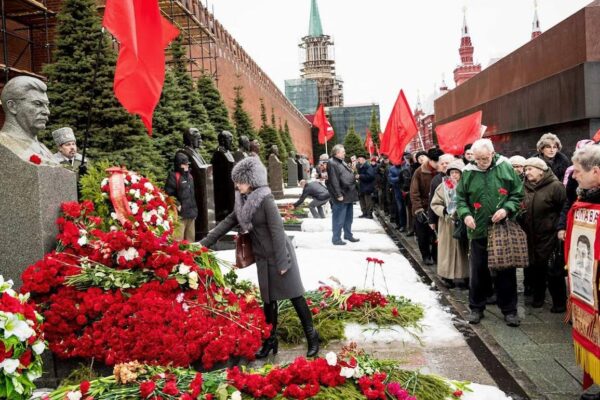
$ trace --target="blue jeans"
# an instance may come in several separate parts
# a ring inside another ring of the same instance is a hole
[[[344,238],[348,239],[353,237],[351,230],[353,219],[353,203],[342,203],[334,201],[332,203],[332,222],[333,236],[332,241],[337,242],[341,240],[341,232],[343,227],[344,234]]]
[[[400,190],[394,190],[394,194],[396,205],[397,212],[398,216],[397,219],[399,228],[401,228],[406,227],[407,223],[407,216],[405,207],[404,203],[404,199]]]

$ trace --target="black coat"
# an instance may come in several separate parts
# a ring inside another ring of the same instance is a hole
[[[285,233],[282,220],[279,211],[272,195],[267,195],[255,212],[251,221],[254,228],[249,231],[254,256],[256,261],[259,287],[263,302],[270,302],[298,297],[303,295],[305,291],[302,284],[295,251],[290,239]],[[203,246],[210,247],[222,237],[239,224],[234,210],[222,221],[200,242]],[[283,275],[279,274],[281,270],[289,270]]]
[[[570,160],[567,156],[560,152],[558,152],[552,161],[544,158],[542,154],[538,154],[537,156],[546,162],[546,163],[560,182],[562,182],[566,171],[571,164]]]
[[[439,173],[432,179],[430,188],[429,201],[433,199],[434,194],[439,185],[443,182],[443,177],[447,175],[442,173]],[[429,224],[437,225],[439,218],[437,214],[429,207],[427,214],[428,214],[428,220]]]
[[[330,195],[327,189],[324,185],[317,181],[313,181],[306,184],[300,197],[296,203],[294,203],[294,207],[297,207],[302,204],[307,197],[313,198],[313,199],[322,201],[325,200],[329,200]]]
[[[355,175],[351,167],[349,166],[343,161],[335,157],[331,157],[327,165],[328,178],[327,183],[327,188],[333,201],[337,203],[337,198],[343,196],[342,203],[353,203],[358,201],[358,193],[356,187]]]
[[[373,194],[375,188],[375,183],[377,172],[376,167],[373,167],[368,161],[358,167],[359,183],[359,189],[361,193]]]
[[[198,215],[197,202],[196,204],[194,181],[190,172],[184,172],[179,167],[177,171],[170,172],[165,185],[165,192],[169,195],[175,197],[178,203],[181,207],[179,211],[179,216],[183,219],[195,219]]]

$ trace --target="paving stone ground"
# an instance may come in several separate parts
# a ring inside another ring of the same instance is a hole
[[[525,304],[522,284],[523,276],[522,271],[518,271],[518,312],[522,322],[520,327],[516,328],[509,327],[504,323],[502,314],[496,305],[488,306],[485,312],[485,317],[480,324],[472,327],[526,391],[531,399],[568,400],[577,400],[581,393],[582,370],[576,365],[571,337],[571,326],[563,322],[564,314],[550,314],[550,301],[549,294],[543,308],[535,309]],[[468,311],[468,290],[448,289],[442,287],[436,277],[436,266],[427,266],[422,263],[415,238],[406,236],[396,231],[394,234],[402,246],[409,252],[455,307],[464,317]],[[591,391],[598,391],[600,388],[594,387]]]

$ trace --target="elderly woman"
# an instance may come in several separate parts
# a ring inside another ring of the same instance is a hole
[[[538,140],[537,145],[538,157],[545,161],[546,163],[559,180],[562,182],[567,169],[571,164],[567,156],[561,152],[562,146],[559,138],[555,135],[551,133],[546,133]]]
[[[431,210],[439,217],[438,222],[438,259],[437,274],[448,287],[455,287],[455,280],[461,280],[463,284],[469,275],[467,249],[467,245],[466,241],[457,240],[453,237],[454,231],[454,222],[453,217],[456,210],[456,187],[461,176],[464,165],[462,159],[457,159],[448,164],[446,172],[447,176],[443,177],[443,182],[437,187],[432,198],[431,205]]]
[[[519,155],[516,155],[509,158],[509,162],[510,162],[513,168],[519,177],[524,178],[524,164],[526,160],[525,158]]]
[[[559,216],[566,199],[566,192],[564,186],[540,158],[534,157],[526,160],[525,164],[525,188],[524,213],[521,219],[524,230],[527,233],[530,265],[529,270],[530,283],[533,296],[532,308],[542,308],[545,299],[546,287],[548,285],[553,305],[550,312],[561,313],[566,310],[566,288],[563,270],[554,271],[549,265],[550,256],[559,245],[557,237],[557,227]]]
[[[232,170],[232,179],[236,186],[234,211],[216,226],[201,243],[208,248],[233,228],[239,226],[241,233],[249,233],[256,262],[260,292],[264,305],[264,312],[267,323],[273,325],[270,337],[264,341],[262,347],[256,354],[256,358],[266,358],[271,350],[275,355],[278,350],[278,342],[276,334],[277,322],[277,301],[290,299],[299,317],[307,339],[308,347],[307,357],[316,356],[319,350],[319,336],[313,325],[312,316],[306,301],[294,248],[284,231],[282,220],[267,182],[267,171],[258,157],[249,157],[239,162]]]

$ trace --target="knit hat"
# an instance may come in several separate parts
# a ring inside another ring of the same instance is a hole
[[[415,154],[415,159],[418,163],[418,158],[423,155],[426,156],[427,156],[427,152],[423,151],[420,151]]]
[[[329,155],[325,153],[326,154],[321,154],[319,158],[319,161],[323,161],[327,162],[329,159]]]
[[[519,155],[516,155],[509,158],[509,161],[513,167],[516,166],[524,166],[526,161],[527,161],[525,158]]]
[[[541,159],[537,157],[532,157],[528,159],[527,159],[524,164],[524,168],[528,166],[537,168],[543,171],[549,170],[548,169],[548,167],[546,163]]]
[[[427,156],[429,159],[430,160],[434,162],[438,162],[441,155],[445,154],[444,153],[443,151],[437,148],[432,148],[427,151]]]
[[[238,162],[234,167],[232,171],[231,178],[234,183],[249,184],[252,188],[256,188],[268,185],[267,174],[267,170],[258,157],[248,157]]]
[[[449,174],[451,170],[457,170],[461,172],[462,172],[465,166],[465,165],[462,159],[456,159],[454,160],[448,164],[447,170],[447,174]]]
[[[61,146],[66,143],[71,142],[75,142],[76,140],[73,130],[69,127],[62,127],[52,132],[52,135],[55,142],[57,146]]]
[[[373,162],[377,162],[378,160],[378,158],[376,157],[371,157],[370,161]]]

